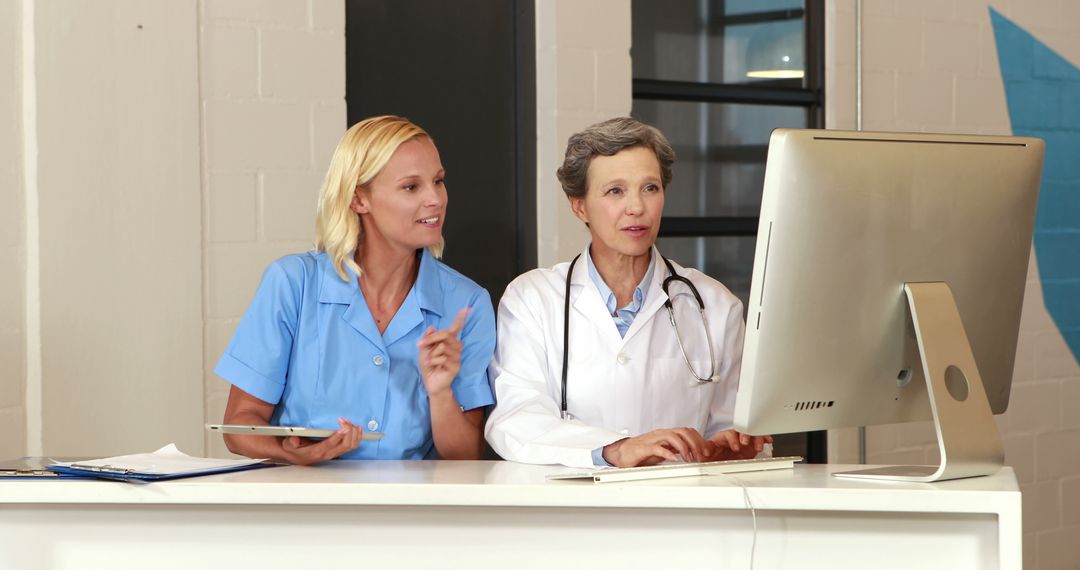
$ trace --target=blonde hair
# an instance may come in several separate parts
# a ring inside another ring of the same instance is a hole
[[[316,223],[316,250],[327,252],[335,269],[343,280],[348,281],[347,268],[359,277],[361,270],[354,257],[363,234],[359,216],[350,207],[357,188],[365,187],[381,172],[401,144],[417,138],[432,139],[425,130],[403,117],[386,115],[368,118],[352,126],[342,137],[335,150],[325,177],[319,200]],[[441,257],[444,244],[441,240],[437,245],[428,248],[437,259]]]

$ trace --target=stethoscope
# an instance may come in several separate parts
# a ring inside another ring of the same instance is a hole
[[[676,339],[687,367],[699,384],[709,383],[718,381],[715,375],[715,363],[714,350],[703,301],[697,289],[690,280],[677,274],[672,264],[667,258],[660,256],[668,270],[669,274],[662,283],[662,290],[667,297],[665,305],[669,315],[669,320],[675,331]],[[698,306],[709,350],[709,360],[710,370],[707,376],[700,376],[693,366],[686,352],[675,317],[670,295],[668,291],[671,282],[679,282],[685,284],[693,294]],[[571,279],[575,265],[582,254],[578,254],[571,262],[567,272],[564,299],[564,339],[561,384],[561,418],[566,419],[572,419],[567,410],[567,394],[570,300]]]

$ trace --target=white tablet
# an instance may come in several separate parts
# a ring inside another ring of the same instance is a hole
[[[212,432],[247,435],[282,436],[296,436],[308,438],[326,438],[331,436],[338,430],[288,426],[257,425],[214,424],[207,424],[205,428]],[[384,437],[382,433],[363,431],[361,440],[378,440]]]

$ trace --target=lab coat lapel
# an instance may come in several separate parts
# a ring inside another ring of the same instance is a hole
[[[650,282],[646,290],[645,301],[623,338],[623,342],[628,342],[640,331],[651,324],[652,319],[658,316],[657,311],[662,311],[665,303],[668,299],[662,288],[662,283],[668,276],[668,270],[655,246],[652,249],[652,261],[654,265]]]
[[[604,338],[604,342],[617,343],[621,342],[621,338],[612,317],[600,295],[599,291],[589,276],[584,251],[574,267],[574,272],[571,278],[571,317],[573,321],[571,325],[571,342],[573,342],[575,328],[587,323],[595,330],[595,334]]]

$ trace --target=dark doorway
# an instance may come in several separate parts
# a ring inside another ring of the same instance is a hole
[[[536,266],[535,189],[535,20],[533,0],[459,0],[435,3],[429,0],[348,0],[346,4],[346,95],[349,125],[369,116],[387,114],[404,115],[427,130],[436,141],[446,172],[450,200],[444,234],[447,245],[443,261],[489,290],[496,305],[507,283],[519,274]]]

